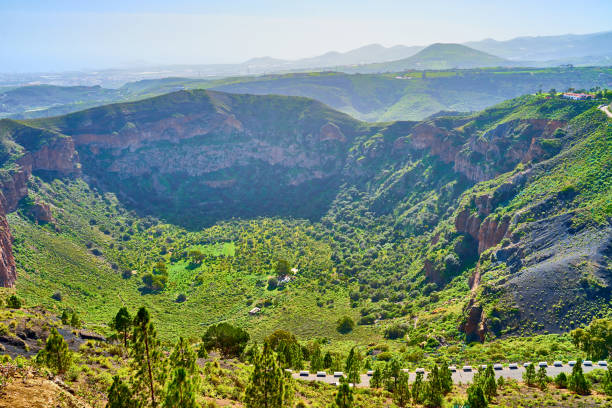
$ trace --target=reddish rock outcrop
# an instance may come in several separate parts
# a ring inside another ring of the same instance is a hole
[[[455,219],[455,227],[458,232],[470,234],[474,239],[478,239],[479,233],[479,228],[482,221],[478,215],[471,212],[470,209],[464,209],[458,213]]]
[[[332,123],[327,123],[321,127],[320,132],[320,141],[331,140],[337,140],[343,143],[347,141],[345,137],[338,126]]]
[[[455,229],[459,232],[468,234],[478,241],[478,254],[482,253],[487,249],[496,246],[504,237],[509,227],[510,219],[498,220],[494,218],[486,217],[489,211],[484,211],[477,213],[473,213],[468,209],[464,209],[457,214],[455,221]]]
[[[473,303],[473,298],[466,309],[466,315],[465,319],[460,326],[459,330],[466,334],[466,342],[471,342],[476,341],[483,342],[486,334],[486,327],[483,308],[479,304]]]
[[[426,259],[424,261],[424,272],[426,277],[429,282],[439,283],[443,280],[439,270],[437,270],[430,260]]]
[[[446,163],[450,163],[455,161],[455,156],[460,149],[463,141],[451,131],[438,127],[429,122],[423,122],[413,128],[410,137],[410,144],[413,149],[428,150],[430,154],[437,156]]]
[[[33,171],[41,170],[46,171],[52,171],[67,175],[79,173],[78,156],[74,148],[74,144],[71,138],[59,138],[43,146],[38,150],[27,153],[17,161],[19,167],[0,181],[0,286],[7,287],[14,286],[16,275],[16,266],[12,251],[12,236],[5,214],[15,210],[20,200],[28,194],[27,182]],[[41,221],[49,223],[52,219],[48,204],[37,203],[32,209],[34,216]]]
[[[431,154],[439,157],[443,162],[452,164],[455,172],[462,174],[470,180],[478,182],[490,179],[501,173],[511,170],[516,164],[541,160],[547,156],[538,142],[541,138],[549,138],[555,130],[563,126],[566,122],[544,119],[516,119],[499,125],[481,135],[458,129],[465,123],[460,121],[449,126],[447,122],[439,124],[435,121],[424,122],[414,127],[410,135],[410,148],[426,150]]]
[[[1,213],[0,218],[0,286],[7,287],[13,287],[16,279],[16,266],[12,250],[12,237],[8,223],[4,213],[3,209],[0,209]]]
[[[486,218],[479,227],[478,236],[478,252],[479,254],[490,248],[499,244],[504,237],[508,229],[510,219],[497,220],[497,219]]]
[[[29,211],[31,216],[33,217],[36,222],[41,223],[50,223],[54,221],[51,211],[50,207],[47,203],[41,202],[36,202]]]

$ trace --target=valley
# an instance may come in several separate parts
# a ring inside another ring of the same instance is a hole
[[[612,32],[610,0],[537,2],[275,1],[4,1],[0,2],[0,408],[612,408]]]
[[[436,336],[437,325],[445,341],[478,340],[517,333],[561,333],[609,312],[609,187],[610,128],[605,115],[596,108],[598,102],[577,102],[531,96],[514,99],[474,115],[440,117],[421,122],[365,124],[306,98],[243,96],[196,90],[182,91],[138,102],[96,108],[61,117],[23,122],[3,121],[5,160],[4,205],[13,234],[15,266],[11,266],[10,245],[5,245],[4,285],[11,286],[16,279],[18,292],[29,302],[57,309],[74,308],[93,324],[104,324],[120,304],[148,304],[166,328],[161,334],[170,340],[216,322],[229,319],[261,336],[300,318],[295,334],[357,341],[387,327],[418,319],[415,336]],[[162,289],[148,290],[141,279],[161,261],[168,269],[167,282]],[[298,271],[285,286],[270,290],[269,282],[280,259]],[[334,321],[345,314],[360,324],[348,338],[335,332]],[[562,281],[563,290],[548,298],[541,296]],[[188,253],[201,251],[205,259],[194,264]],[[247,314],[255,305],[263,311],[254,317]],[[61,303],[52,294],[61,293]]]
[[[612,371],[609,366],[612,325],[612,122],[604,107],[611,104],[610,68],[481,68],[501,60],[480,52],[470,54],[464,69],[447,69],[459,47],[442,46],[445,64],[417,72],[418,65],[392,66],[401,71],[388,74],[299,73],[204,80],[173,78],[129,83],[119,88],[30,86],[1,93],[5,115],[0,126],[0,406],[122,407],[157,406],[156,397],[164,407],[263,406],[276,397],[280,406],[415,406],[610,406]],[[430,46],[401,64],[416,64],[414,57],[438,64]],[[590,92],[578,96],[554,89]],[[31,400],[23,398],[29,389],[37,396]]]

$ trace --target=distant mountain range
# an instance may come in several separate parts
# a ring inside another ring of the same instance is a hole
[[[579,35],[572,34],[556,36],[526,37],[520,37],[506,41],[498,41],[491,39],[464,43],[466,46],[504,58],[514,60],[548,61],[578,59],[586,57],[605,56],[612,57],[612,31],[598,33]]]
[[[400,45],[389,47],[385,47],[379,44],[370,44],[344,53],[333,51],[318,56],[291,61],[276,59],[269,57],[257,58],[246,61],[242,65],[251,68],[258,68],[274,66],[280,66],[290,69],[296,69],[315,68],[340,66],[392,61],[406,58],[412,56],[426,47],[420,46],[406,46]]]
[[[505,66],[509,66],[516,65],[516,63],[460,44],[444,44],[438,43],[429,46],[421,50],[414,55],[399,60],[382,63],[377,63],[362,65],[353,70],[361,73],[390,72],[399,72],[409,70],[414,70],[433,69],[437,70],[452,69],[464,69],[480,67]]]
[[[61,85],[101,85],[107,87],[119,87],[128,82],[146,79],[173,77],[216,79],[223,77],[311,71],[333,71],[349,73],[365,73],[398,72],[406,70],[422,70],[502,66],[525,67],[547,67],[571,64],[578,66],[612,66],[612,31],[592,34],[531,37],[521,37],[506,41],[498,41],[489,39],[461,44],[435,44],[427,46],[407,46],[399,45],[388,47],[377,44],[370,44],[344,53],[333,51],[317,56],[295,60],[286,60],[267,57],[254,58],[238,64],[150,66],[128,69],[103,70],[94,72],[76,72],[53,74],[0,74],[0,86],[16,86],[34,83]]]
[[[377,44],[366,45],[346,52],[331,51],[318,56],[293,60],[286,60],[269,57],[255,58],[234,66],[234,68],[252,73],[280,70],[297,70],[331,68],[342,70],[347,66],[373,64],[390,62],[381,66],[383,70],[426,69],[470,68],[481,66],[510,65],[526,65],[537,62],[532,65],[542,65],[547,62],[551,65],[581,60],[595,62],[593,57],[612,56],[612,31],[607,32],[579,35],[572,34],[555,36],[521,37],[505,41],[489,39],[458,44],[433,44],[429,46],[409,46],[399,45],[388,47]],[[218,67],[231,67],[226,65]]]

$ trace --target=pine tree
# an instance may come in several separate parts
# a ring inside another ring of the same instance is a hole
[[[426,383],[424,389],[424,402],[425,406],[430,407],[440,407],[442,404],[442,393],[440,381],[439,371],[437,365],[434,365],[429,375]]]
[[[330,352],[328,350],[325,355],[323,359],[323,364],[324,368],[329,368],[332,366],[333,360]]]
[[[310,359],[310,367],[313,372],[321,370],[322,367],[324,363],[321,355],[321,351],[319,345],[315,342],[314,348],[311,354]]]
[[[424,402],[424,397],[423,377],[423,373],[419,372],[417,374],[416,372],[416,377],[414,382],[412,386],[412,396],[413,400],[416,404],[420,404]]]
[[[337,408],[352,408],[354,400],[353,393],[348,380],[342,379],[338,387],[338,391],[336,395],[335,401]]]
[[[301,370],[303,367],[303,356],[301,346],[297,343],[291,343],[288,348],[289,359],[290,363],[290,367],[297,370]]]
[[[394,358],[386,364],[385,369],[383,374],[384,382],[385,380],[387,390],[392,392],[395,388],[397,384],[397,380],[401,371],[401,366],[399,360]]]
[[[360,362],[359,357],[354,347],[350,351],[345,364],[345,369],[347,376],[348,382],[356,385],[360,383]]]
[[[175,371],[180,368],[185,369],[186,373],[194,387],[194,391],[197,392],[199,388],[199,369],[196,362],[197,356],[195,352],[188,342],[184,338],[180,337],[173,351],[170,355],[169,359],[171,371]]]
[[[248,408],[279,408],[283,406],[286,398],[286,380],[282,369],[269,343],[265,341],[262,353],[257,352],[253,358],[254,364],[254,369],[250,379],[250,383],[245,392],[245,403]]]
[[[484,395],[482,388],[477,384],[472,384],[467,390],[468,399],[466,404],[471,408],[484,408],[488,407],[488,403]]]
[[[58,374],[61,374],[67,371],[72,362],[72,352],[69,350],[68,345],[62,336],[58,332],[56,328],[52,328],[51,332],[46,342],[45,348],[38,353],[37,357],[37,361],[45,365]]]
[[[61,319],[60,317],[62,324],[67,325],[69,324],[69,315],[67,310],[65,310],[62,312]]]
[[[540,367],[537,374],[536,382],[539,388],[544,391],[547,387],[548,378],[547,377],[546,368],[542,366],[540,366]]]
[[[157,338],[155,329],[148,312],[145,307],[141,307],[135,317],[130,351],[132,359],[131,365],[132,373],[132,390],[136,399],[143,405],[150,405],[154,408],[163,400],[162,396],[162,392],[166,374],[164,357],[160,347],[160,343]]]
[[[132,328],[132,318],[127,308],[128,307],[121,307],[116,315],[110,324],[110,327],[118,332],[118,334],[122,335],[124,342],[124,347],[127,348],[127,342],[129,330]]]
[[[380,388],[382,383],[382,371],[381,369],[377,367],[374,371],[370,380],[370,387],[373,388]]]
[[[603,382],[603,389],[605,394],[609,396],[612,396],[612,365],[609,365]]]
[[[168,386],[164,403],[164,408],[198,408],[201,406],[195,401],[196,392],[196,388],[193,383],[193,379],[184,367],[179,367],[173,371],[172,377]]]
[[[493,369],[492,365],[488,365],[484,377],[480,380],[482,381],[481,386],[486,397],[489,400],[497,395],[497,386]]]
[[[523,372],[523,379],[528,386],[532,386],[535,384],[536,376],[535,367],[533,363],[530,364],[530,365],[526,367],[526,370],[524,374]]]
[[[583,374],[582,365],[582,360],[580,358],[574,366],[568,380],[568,389],[578,394],[582,395],[586,395],[590,393],[590,386]]]
[[[122,381],[119,376],[113,376],[113,382],[109,390],[108,395],[106,408],[137,408],[137,402],[132,398],[132,393],[127,384]]]
[[[443,364],[441,367],[440,372],[440,382],[442,393],[445,395],[452,391],[453,386],[452,373],[449,368],[447,364]]]
[[[394,391],[393,395],[393,399],[396,404],[401,408],[407,406],[410,402],[410,396],[409,377],[408,373],[401,372],[398,378],[397,384]]]

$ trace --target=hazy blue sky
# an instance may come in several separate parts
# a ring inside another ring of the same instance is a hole
[[[0,0],[0,72],[63,70],[69,69],[119,67],[142,63],[157,64],[240,62],[253,57],[264,56],[292,59],[312,56],[332,50],[344,51],[371,43],[417,45],[424,45],[435,42],[460,42],[490,38],[502,40],[519,36],[552,35],[572,33],[581,34],[612,29],[612,0],[569,1],[563,0],[446,1],[338,0],[279,1],[153,0]]]

